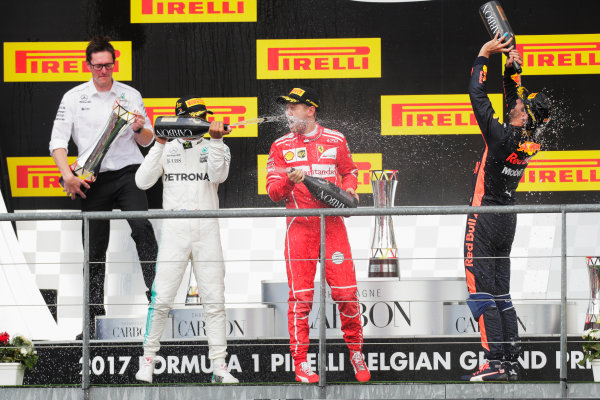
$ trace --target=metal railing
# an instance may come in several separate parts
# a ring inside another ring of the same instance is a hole
[[[82,387],[85,399],[89,398],[90,379],[89,360],[90,362],[89,301],[89,224],[90,220],[123,219],[209,218],[293,217],[316,216],[321,218],[320,277],[320,307],[325,310],[326,294],[326,284],[324,263],[325,259],[325,216],[370,216],[451,215],[462,214],[557,213],[561,214],[561,300],[560,349],[560,381],[562,398],[568,396],[567,380],[567,301],[567,283],[566,266],[567,262],[566,245],[566,214],[572,213],[600,212],[600,204],[568,204],[566,205],[528,205],[472,207],[468,206],[445,206],[333,209],[236,209],[177,211],[135,211],[125,212],[121,211],[99,212],[53,212],[0,214],[0,221],[63,220],[82,220],[83,226],[84,244],[83,332]],[[319,318],[319,361],[320,387],[326,386],[326,318]]]

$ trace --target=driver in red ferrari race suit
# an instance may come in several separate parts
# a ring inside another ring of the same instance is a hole
[[[284,200],[287,208],[295,209],[310,208],[324,208],[324,204],[312,197],[302,182],[305,174],[326,179],[341,187],[357,199],[357,168],[352,160],[350,151],[344,135],[336,131],[322,127],[315,120],[316,112],[319,108],[319,102],[314,91],[306,87],[296,87],[287,95],[278,97],[277,101],[286,105],[286,114],[291,132],[276,140],[271,147],[267,164],[267,190],[271,199],[276,202]],[[288,217],[286,223],[285,255],[289,289],[288,327],[290,336],[290,349],[293,357],[297,382],[316,383],[320,379],[307,362],[307,353],[309,345],[309,330],[308,317],[312,306],[316,265],[320,252],[320,218],[316,216],[304,217]],[[362,353],[363,336],[354,265],[345,225],[342,217],[326,217],[326,279],[331,289],[331,296],[338,305],[344,338],[350,351],[350,358],[358,381],[367,381],[371,378]]]
[[[539,136],[550,115],[550,100],[542,93],[530,93],[514,80],[520,80],[512,67],[513,60],[522,65],[521,55],[510,43],[512,39],[505,41],[497,36],[484,44],[473,66],[469,87],[469,93],[474,112],[485,142],[485,149],[474,170],[471,206],[487,206],[510,205],[515,203],[514,195],[529,161],[539,150]],[[519,380],[518,360],[520,348],[516,313],[510,297],[510,253],[516,229],[516,214],[501,214],[480,213],[467,215],[464,254],[467,286],[470,294],[467,303],[480,327],[481,341],[487,361],[478,371],[471,375],[463,376],[463,380],[478,381]],[[487,65],[490,54],[508,53],[504,79],[505,100],[509,113],[504,124],[500,123],[487,95],[486,86]]]

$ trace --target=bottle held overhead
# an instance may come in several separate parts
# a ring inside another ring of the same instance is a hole
[[[505,34],[509,34],[503,38],[506,41],[513,37],[512,45],[516,46],[515,36],[502,7],[497,1],[489,1],[482,5],[479,9],[480,16],[491,38],[494,38],[498,32],[501,39]],[[513,67],[517,73],[521,74],[523,69],[515,62],[513,62]]]

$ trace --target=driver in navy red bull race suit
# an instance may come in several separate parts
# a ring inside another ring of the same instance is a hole
[[[473,109],[485,143],[485,149],[474,170],[471,206],[487,206],[510,205],[515,203],[514,195],[528,162],[540,150],[539,139],[543,126],[549,119],[551,101],[542,93],[530,93],[516,82],[521,80],[512,67],[513,60],[522,65],[522,57],[512,44],[497,35],[494,39],[484,44],[474,63],[469,85],[469,93]],[[518,360],[520,348],[516,313],[510,297],[510,254],[516,228],[517,214],[498,214],[482,213],[468,215],[464,243],[464,262],[468,289],[470,294],[467,303],[480,328],[481,342],[487,361],[472,375],[464,376],[462,380],[477,381],[504,380],[519,380]],[[490,54],[508,53],[503,83],[508,114],[504,123],[500,123],[488,97],[486,88],[487,66]]]

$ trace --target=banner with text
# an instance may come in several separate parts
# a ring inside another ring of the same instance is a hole
[[[87,67],[85,50],[89,42],[4,42],[4,82],[43,82],[66,81],[86,81],[91,79],[91,72]],[[132,81],[132,41],[110,41],[115,49],[115,65],[113,71],[113,78],[119,81]]]
[[[130,9],[131,23],[195,23],[218,22],[257,22],[257,0],[185,0],[181,1],[167,0],[131,0]]]
[[[466,338],[435,337],[429,338],[404,337],[392,339],[365,339],[363,350],[365,361],[372,375],[372,382],[384,381],[395,382],[459,381],[461,376],[473,373],[485,361],[478,337]],[[289,352],[289,342],[284,339],[262,340],[252,341],[228,340],[228,368],[242,383],[294,382],[293,361]],[[209,383],[211,378],[211,368],[206,341],[171,341],[158,352],[153,383]],[[124,346],[118,343],[104,342],[100,346],[92,344],[90,360],[91,384],[136,384],[135,375],[143,361],[141,340],[138,346]],[[26,371],[24,383],[28,385],[77,384],[81,382],[81,344],[71,343],[58,346],[36,345],[40,358],[34,369]],[[558,382],[560,370],[560,341],[556,336],[543,337],[528,337],[523,339],[520,361],[521,381],[533,381]],[[328,340],[326,362],[328,382],[356,382],[346,345],[340,340]],[[591,365],[581,366],[577,363],[584,358],[579,337],[571,337],[566,350],[568,357],[567,370],[568,381],[592,381]],[[315,370],[318,364],[318,342],[312,340],[307,360]]]

